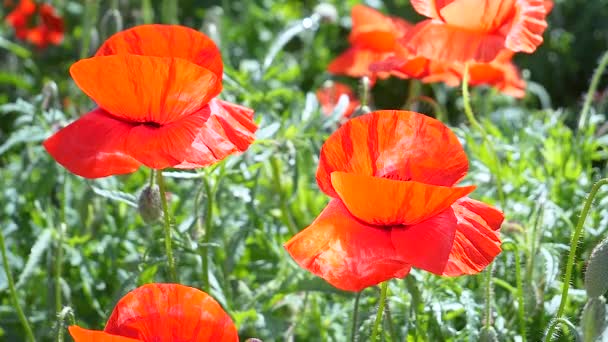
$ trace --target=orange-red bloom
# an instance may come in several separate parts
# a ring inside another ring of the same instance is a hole
[[[113,35],[99,49],[94,57],[77,61],[69,70],[77,85],[100,106],[62,129],[44,142],[45,148],[58,162],[75,174],[90,178],[135,172],[141,164],[155,169],[172,168],[195,168],[210,165],[233,153],[244,151],[252,143],[257,127],[253,121],[253,110],[214,98],[220,93],[223,67],[219,51],[213,42],[203,34],[187,27],[167,25],[143,25]]]
[[[74,325],[69,327],[69,332],[76,342],[154,342],[158,341],[169,342],[195,341],[200,342],[229,342],[238,341],[237,329],[231,319],[216,301],[207,294],[197,289],[177,284],[147,284],[136,289],[124,296],[116,305],[103,331],[87,330]]]
[[[344,290],[357,291],[389,279],[405,277],[413,266],[439,275],[452,276],[479,273],[501,252],[498,230],[503,220],[503,213],[488,205],[465,196],[474,190],[474,186],[455,187],[468,171],[468,161],[464,151],[456,136],[439,121],[418,113],[403,111],[379,111],[352,119],[332,134],[322,147],[317,175],[317,181],[321,190],[333,198],[314,223],[286,243],[285,248],[299,265],[324,279],[336,287]]]
[[[323,114],[328,115],[332,114],[341,96],[343,95],[347,96],[349,103],[343,115],[346,118],[350,117],[355,110],[360,104],[353,91],[348,85],[337,82],[331,82],[331,83],[322,87],[317,90],[316,95],[321,107]]]
[[[469,61],[488,62],[494,60],[501,50],[506,49],[515,52],[521,52],[532,53],[543,41],[542,35],[547,26],[546,17],[552,4],[550,1],[538,0],[411,0],[412,5],[417,12],[429,18],[415,25],[402,39],[405,44],[412,54],[443,62],[465,62]]]
[[[352,8],[352,30],[349,36],[351,47],[342,54],[332,61],[328,67],[328,71],[333,74],[341,74],[356,77],[368,76],[373,80],[377,76],[384,79],[390,75],[387,73],[374,73],[369,70],[370,64],[383,60],[394,53],[394,50],[399,39],[404,35],[411,25],[404,20],[396,17],[389,17],[371,8],[361,5],[357,5]]]
[[[31,0],[21,0],[12,12],[7,15],[6,20],[13,28],[17,39],[26,40],[40,48],[44,48],[51,44],[57,45],[63,40],[64,32],[64,23],[62,18],[57,15],[54,8],[50,5],[45,3],[38,5]],[[36,20],[36,14],[38,14],[38,25],[34,27],[30,27],[30,22]]]

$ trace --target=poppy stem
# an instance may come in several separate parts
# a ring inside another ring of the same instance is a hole
[[[206,292],[210,292],[209,271],[209,245],[211,240],[212,228],[212,217],[213,199],[211,186],[208,181],[204,176],[202,179],[202,183],[205,193],[206,200],[205,213],[205,219],[203,239],[203,243],[201,247],[202,265],[203,271],[203,285]]]
[[[35,342],[35,339],[33,333],[26,317],[20,306],[18,298],[17,293],[9,266],[3,231],[0,228],[0,248],[2,255],[3,265],[6,276],[10,294],[11,299],[20,321],[26,333],[27,341],[31,342]]]
[[[486,269],[485,288],[486,292],[485,295],[485,322],[484,326],[488,329],[491,327],[492,315],[492,281],[493,265],[491,262]]]
[[[512,249],[515,259],[515,268],[516,286],[518,305],[518,316],[520,327],[520,333],[522,340],[522,342],[526,342],[527,338],[525,314],[525,305],[523,293],[523,284],[521,268],[521,260],[519,248],[517,244],[513,241],[508,240],[503,242],[502,246],[504,250]]]
[[[502,177],[500,171],[502,167],[496,151],[496,149],[491,141],[487,132],[475,117],[471,105],[468,83],[469,79],[469,66],[468,62],[465,66],[465,71],[463,76],[462,87],[463,102],[465,115],[471,124],[481,135],[494,160],[494,173],[499,200],[503,209],[505,206],[505,196],[503,190]]]
[[[381,292],[379,305],[377,313],[373,327],[372,333],[370,341],[375,342],[377,339],[381,323],[384,310],[384,306],[386,305],[386,301],[388,289],[388,281],[386,281],[381,284]]]
[[[358,317],[359,305],[361,293],[361,291],[358,291],[356,295],[354,305],[352,322],[351,337],[351,341],[353,342],[357,342],[358,338],[357,330],[358,326]]]
[[[608,65],[608,50],[602,56],[595,71],[594,71],[591,82],[584,101],[583,107],[580,114],[578,129],[577,135],[580,135],[580,132],[585,129],[588,123],[590,109],[602,75],[604,71]]]
[[[172,282],[177,283],[178,281],[175,264],[175,260],[173,255],[172,246],[171,229],[171,225],[167,201],[164,182],[161,169],[156,172],[157,183],[159,187],[160,194],[162,207],[163,211],[164,225],[165,243],[165,248],[167,256],[168,265],[170,278]]]
[[[602,186],[608,184],[608,178],[603,178],[596,182],[593,186],[585,202],[578,221],[570,241],[570,250],[567,261],[566,270],[562,287],[562,294],[559,307],[551,325],[549,327],[543,341],[548,342],[552,340],[555,329],[557,325],[556,322],[560,322],[561,319],[568,301],[568,295],[572,272],[579,240],[583,232],[584,224],[589,212],[594,199],[597,193]]]

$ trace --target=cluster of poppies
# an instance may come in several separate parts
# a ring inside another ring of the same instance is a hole
[[[17,38],[21,40],[25,40],[35,45],[39,48],[45,48],[50,44],[57,45],[63,40],[64,32],[64,23],[62,18],[58,15],[53,7],[47,3],[37,4],[32,0],[20,0],[18,3],[7,16],[5,20],[13,29]],[[13,2],[9,0],[4,3],[5,7],[13,7]]]
[[[407,111],[377,111],[349,120],[332,134],[322,146],[316,178],[320,190],[332,199],[313,223],[286,243],[285,248],[297,264],[342,290],[358,291],[393,278],[404,278],[414,267],[442,276],[455,276],[478,273],[491,263],[502,249],[498,231],[504,218],[501,210],[467,197],[476,186],[457,186],[468,170],[468,159],[456,135],[441,122],[421,114]],[[44,141],[44,146],[53,158],[71,172],[88,179],[133,172],[143,165],[153,169],[178,168],[187,169],[203,167],[218,162],[231,154],[245,151],[253,141],[257,127],[253,120],[253,110],[217,99],[222,87],[223,64],[217,46],[204,34],[186,27],[170,25],[143,25],[115,34],[102,44],[95,56],[76,62],[69,71],[77,84],[98,106]],[[461,79],[463,65],[470,63],[473,81],[475,67],[513,69],[508,59],[515,51],[531,52],[541,41],[547,7],[544,1],[524,0],[467,0],[433,1],[411,0],[417,11],[431,18],[414,26],[399,19],[386,17],[366,7],[356,6],[353,10],[352,47],[330,65],[330,71],[347,73],[352,76],[385,77],[390,74],[431,80],[445,74]],[[103,332],[70,327],[70,332],[77,341],[234,341],[239,339],[233,323],[217,302],[201,291],[178,284],[147,284],[131,292],[118,302]],[[514,85],[504,78],[503,91]]]
[[[411,0],[411,4],[418,13],[428,18],[416,24],[410,23],[399,17],[386,16],[374,9],[361,5],[354,6],[352,10],[352,30],[348,39],[352,46],[330,63],[327,70],[332,74],[358,78],[366,76],[373,80],[393,77],[418,79],[425,83],[443,82],[449,86],[458,86],[462,80],[467,66],[470,85],[490,85],[502,92],[517,98],[524,97],[526,84],[512,60],[514,54],[519,52],[532,53],[543,40],[542,35],[547,26],[545,19],[553,6],[553,2],[545,0],[504,0],[500,1],[478,0]],[[320,91],[319,99],[335,104],[340,95],[344,94],[351,98],[352,91],[343,85],[339,87],[328,87]],[[333,103],[326,100],[327,94],[332,94]],[[345,114],[349,115],[354,111],[349,109]]]

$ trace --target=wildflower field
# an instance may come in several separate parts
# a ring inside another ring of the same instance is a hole
[[[606,294],[608,290],[608,80],[608,0],[407,0],[331,1],[57,0],[4,0],[0,5],[0,323],[0,341],[153,342],[232,341],[608,341]]]

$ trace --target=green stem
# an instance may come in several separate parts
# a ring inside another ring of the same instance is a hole
[[[54,278],[55,286],[55,300],[56,312],[59,313],[63,307],[62,303],[61,282],[62,267],[63,253],[63,242],[64,238],[65,224],[61,222],[58,230],[57,253],[55,263],[55,280]]]
[[[608,178],[603,178],[596,182],[593,186],[587,199],[584,204],[582,211],[570,241],[570,251],[568,256],[565,275],[562,287],[562,294],[560,304],[555,317],[554,320],[558,322],[561,319],[568,301],[568,294],[573,267],[579,240],[583,232],[584,223],[589,212],[594,199],[597,193],[602,186],[608,184]],[[551,341],[556,324],[551,324],[545,337],[546,342]]]
[[[470,97],[468,85],[469,77],[469,66],[467,62],[463,76],[462,89],[464,110],[468,120],[473,126],[482,136],[486,145],[489,149],[494,160],[495,167],[493,172],[496,180],[496,183],[499,200],[503,209],[505,206],[505,196],[503,192],[502,177],[500,171],[502,167],[496,152],[496,149],[491,141],[487,132],[475,117],[470,102]]]
[[[586,128],[589,118],[589,113],[593,99],[599,85],[599,82],[604,71],[608,64],[608,50],[602,56],[594,73],[588,90],[585,97],[584,104],[582,110],[581,110],[577,135]]]
[[[562,317],[559,318],[553,319],[550,323],[550,327],[549,332],[553,333],[553,332],[559,323],[560,324],[564,327],[569,328],[566,330],[565,328],[564,330],[572,334],[576,334],[577,329],[571,322],[566,319]],[[545,335],[545,340],[547,339],[549,335]]]
[[[279,159],[274,157],[273,156],[270,160],[271,167],[274,180],[275,191],[279,196],[280,207],[282,216],[283,222],[287,227],[291,233],[295,235],[298,231],[297,227],[291,216],[288,205],[288,200],[282,187]]]
[[[523,284],[521,268],[521,260],[519,248],[517,244],[512,241],[505,241],[502,248],[507,249],[507,247],[512,248],[514,253],[515,259],[515,271],[517,291],[518,309],[518,318],[520,326],[520,334],[522,338],[522,342],[526,342],[527,338],[525,314],[525,306],[523,291]]]
[[[154,12],[152,7],[151,0],[142,0],[141,4],[141,8],[142,18],[143,24],[149,24],[153,23],[154,19]]]
[[[385,305],[387,296],[388,288],[388,281],[386,281],[381,284],[381,292],[379,305],[372,332],[370,342],[376,342],[380,328]]]
[[[151,170],[149,182],[149,186],[150,188],[153,187],[155,180],[155,170],[153,169],[149,169]]]
[[[485,327],[489,329],[491,327],[492,313],[492,278],[493,264],[491,263],[486,269],[486,276],[484,281],[485,285]]]
[[[80,54],[81,59],[88,57],[90,48],[91,38],[91,34],[94,27],[95,27],[98,13],[99,1],[87,0],[85,2],[84,17],[83,15],[84,21],[82,25],[82,42]]]
[[[177,283],[178,279],[176,270],[175,261],[173,254],[172,247],[171,226],[169,213],[167,201],[166,196],[164,180],[162,175],[162,171],[159,169],[156,173],[157,179],[157,183],[159,187],[160,194],[162,207],[163,211],[164,225],[165,242],[165,246],[167,257],[170,279],[172,282]]]
[[[209,245],[211,240],[212,230],[212,215],[213,201],[212,190],[210,185],[206,178],[202,178],[202,182],[206,196],[205,217],[205,221],[203,237],[203,243],[201,247],[201,251],[203,274],[203,289],[208,293],[210,289],[209,274]]]
[[[33,333],[25,315],[20,306],[16,290],[10,269],[8,261],[6,248],[5,244],[4,235],[0,228],[0,248],[2,256],[3,265],[7,280],[11,298],[13,302],[14,307],[16,311],[20,321],[26,334],[27,341],[34,342],[35,340]]]
[[[357,342],[358,338],[357,330],[358,326],[358,314],[361,291],[358,291],[356,295],[354,305],[352,322],[351,335],[351,341],[353,342]]]

